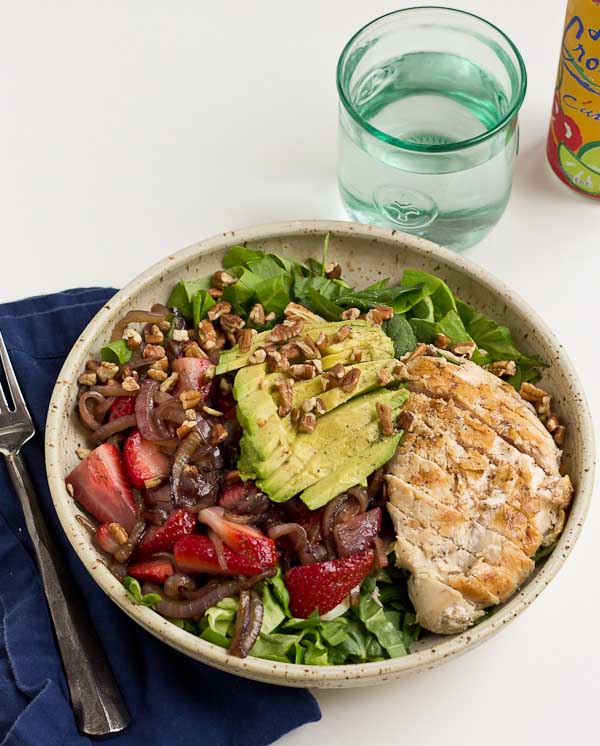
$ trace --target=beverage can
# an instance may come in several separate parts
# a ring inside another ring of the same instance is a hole
[[[568,0],[556,85],[547,144],[547,157],[554,172],[568,186],[590,197],[600,199],[600,0]]]

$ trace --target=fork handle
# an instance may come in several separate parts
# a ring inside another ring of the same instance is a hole
[[[45,594],[53,622],[71,698],[72,707],[80,731],[91,736],[107,735],[122,731],[129,722],[129,714],[96,633],[76,586],[50,534],[40,509],[35,491],[20,454],[11,453],[6,456],[8,470],[22,506],[26,524],[36,555]]]

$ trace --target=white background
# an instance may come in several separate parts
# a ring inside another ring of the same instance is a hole
[[[337,103],[334,76],[336,59],[348,37],[369,19],[398,7],[398,2],[343,0],[179,2],[141,0],[16,2],[3,1],[0,28],[0,301],[74,286],[123,284],[165,254],[223,230],[289,218],[344,218],[335,187]],[[282,739],[282,745],[341,744],[470,745],[598,743],[600,594],[598,541],[600,510],[594,507],[580,541],[563,570],[534,606],[491,642],[435,671],[373,689],[316,692],[324,718]],[[459,7],[477,12],[504,29],[522,51],[529,73],[529,87],[521,118],[521,148],[511,202],[498,227],[468,255],[501,277],[533,304],[559,336],[576,364],[595,412],[599,414],[600,204],[569,192],[548,171],[543,153],[566,0],[461,0]]]

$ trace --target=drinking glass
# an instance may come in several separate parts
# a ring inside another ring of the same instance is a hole
[[[526,91],[526,72],[522,58],[511,40],[495,26],[473,14],[441,7],[416,7],[389,13],[365,25],[347,43],[337,65],[337,84],[339,96],[339,191],[347,211],[353,219],[414,233],[460,251],[478,242],[498,221],[508,203],[518,142],[518,113]]]

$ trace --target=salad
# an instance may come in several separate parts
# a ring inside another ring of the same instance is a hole
[[[88,515],[79,515],[113,574],[122,581],[133,602],[150,607],[189,633],[227,649],[232,654],[314,666],[375,661],[406,655],[421,632],[407,589],[407,572],[394,566],[394,530],[386,509],[385,468],[403,438],[403,407],[410,395],[403,381],[404,361],[426,344],[465,357],[502,377],[517,389],[538,379],[542,362],[519,353],[508,330],[460,301],[439,277],[407,269],[396,286],[385,279],[358,291],[343,279],[340,264],[328,260],[326,238],[322,261],[303,262],[241,246],[232,246],[223,257],[223,269],[203,280],[182,279],[172,290],[167,304],[129,312],[117,323],[98,360],[89,360],[79,378],[78,413],[88,433],[88,448],[77,449],[80,462],[66,478],[67,489]]]

